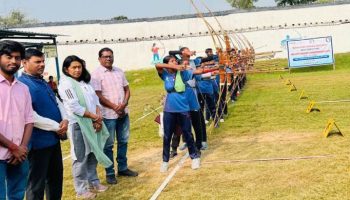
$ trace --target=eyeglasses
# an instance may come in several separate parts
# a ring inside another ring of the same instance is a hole
[[[101,56],[101,58],[105,59],[109,59],[107,58],[112,59],[115,57],[111,56]]]

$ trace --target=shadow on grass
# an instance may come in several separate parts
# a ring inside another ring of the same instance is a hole
[[[331,131],[330,133],[329,131],[328,138],[330,138],[340,136],[344,137],[344,135],[339,131]]]
[[[321,112],[321,110],[317,108],[313,108],[310,110],[310,114],[312,112]]]
[[[292,73],[300,73],[311,72],[328,71],[333,71],[333,65],[326,65],[322,66],[315,66],[311,67],[295,68],[291,68],[290,71]]]

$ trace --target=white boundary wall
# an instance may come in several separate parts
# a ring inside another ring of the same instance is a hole
[[[115,52],[115,63],[125,70],[132,70],[149,67],[152,67],[151,60],[152,58],[151,47],[154,42],[161,47],[165,47],[165,51],[175,50],[182,46],[186,46],[191,49],[203,52],[205,48],[214,46],[210,36],[205,36],[187,37],[158,40],[149,40],[150,36],[158,36],[156,37],[171,35],[181,36],[183,34],[188,35],[192,33],[197,36],[199,32],[205,33],[207,30],[202,20],[198,18],[189,18],[176,20],[142,22],[124,23],[116,23],[112,24],[104,23],[69,25],[63,25],[23,28],[16,28],[16,30],[49,33],[63,35],[57,38],[59,43],[58,50],[60,65],[66,56],[74,54],[79,56],[85,60],[89,69],[92,70],[98,65],[97,56],[99,49],[106,47],[110,47]],[[350,34],[350,22],[345,20],[350,20],[350,4],[342,4],[338,5],[329,5],[284,9],[260,10],[253,12],[240,12],[218,17],[225,30],[233,30],[237,29],[242,32],[255,47],[257,52],[268,51],[284,51],[276,55],[278,58],[287,58],[287,51],[281,47],[281,41],[285,39],[288,34],[291,39],[300,38],[332,36],[335,53],[346,52],[350,52],[350,41],[348,38]],[[149,38],[145,41],[131,42],[115,42],[120,39],[135,38]],[[47,66],[49,66],[49,74],[55,74],[53,59],[48,59]],[[206,18],[219,31],[216,21],[211,17]],[[160,50],[160,54],[163,55],[163,50]],[[79,43],[81,39],[84,43]],[[108,43],[103,43],[105,39]]]

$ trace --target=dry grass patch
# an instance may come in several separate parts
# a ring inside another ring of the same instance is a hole
[[[202,168],[194,171],[190,167],[190,159],[188,159],[163,192],[158,199],[288,199],[350,199],[350,117],[349,113],[350,103],[328,104],[320,104],[321,113],[305,114],[308,100],[298,101],[300,90],[304,88],[310,99],[318,101],[325,100],[350,99],[350,81],[350,54],[342,54],[336,56],[338,70],[334,71],[327,68],[307,69],[297,70],[292,73],[250,74],[245,90],[234,105],[229,104],[229,116],[225,119],[225,123],[208,135],[209,141],[209,150],[202,153]],[[128,155],[130,168],[137,170],[141,174],[136,178],[128,178],[120,177],[117,185],[113,186],[104,194],[99,194],[97,199],[149,199],[167,176],[159,172],[161,161],[162,140],[158,137],[158,126],[153,121],[155,113],[136,123],[132,123],[145,114],[145,106],[150,105],[154,108],[159,107],[159,100],[163,90],[162,84],[154,69],[127,73],[128,79],[131,84],[131,90],[132,96],[130,104],[132,126]],[[71,162],[68,158],[65,162],[64,199],[75,199],[75,195],[71,173]],[[222,163],[214,161],[246,160],[270,158],[313,156],[332,155],[331,157],[303,160],[294,160],[259,162],[232,162]],[[327,138],[323,137],[322,132],[329,118],[334,118],[344,134],[344,138],[338,135]],[[289,87],[278,79],[280,74],[291,80],[298,88],[298,92],[289,92]],[[169,174],[184,153],[182,151],[179,156],[170,162]],[[104,170],[99,168],[99,173],[102,183],[105,183]],[[68,153],[68,143],[63,144],[64,153]],[[280,65],[284,65],[285,61],[281,60]]]
[[[315,134],[310,136],[293,138],[293,136],[289,142],[285,140],[280,141],[282,134],[278,136],[274,133],[273,140],[269,135],[266,140],[260,135],[255,138],[250,138],[246,137],[234,139],[230,138],[220,138],[216,139],[211,143],[210,150],[205,152],[202,159],[204,163],[199,171],[194,171],[189,169],[189,161],[177,175],[162,195],[160,199],[169,199],[170,196],[174,199],[345,199],[350,198],[348,191],[350,182],[350,176],[348,172],[350,151],[343,148],[349,144],[349,138],[333,138],[325,142]],[[306,160],[271,161],[263,162],[241,162],[223,163],[214,161],[245,160],[267,158],[295,157],[302,156],[322,155],[323,154],[332,154],[334,157],[329,157]],[[330,143],[336,143],[331,146]]]

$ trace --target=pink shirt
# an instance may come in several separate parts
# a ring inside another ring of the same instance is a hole
[[[92,74],[92,85],[95,91],[101,91],[103,96],[113,103],[115,104],[119,104],[123,103],[125,95],[124,88],[126,85],[127,87],[129,83],[126,79],[124,72],[120,68],[114,67],[110,70],[100,65]],[[101,109],[103,117],[107,119],[117,119],[118,115],[115,111],[106,107],[102,106],[102,109]],[[128,109],[126,107],[125,112],[128,113]]]
[[[28,87],[15,79],[12,84],[9,82],[0,74],[0,132],[3,136],[17,145],[20,145],[22,141],[24,130],[24,125],[34,122],[33,116],[32,103],[31,98]],[[5,160],[10,158],[11,154],[8,149],[0,145],[0,160]]]
[[[153,54],[158,54],[158,52],[159,48],[157,47],[152,47],[152,50]]]

